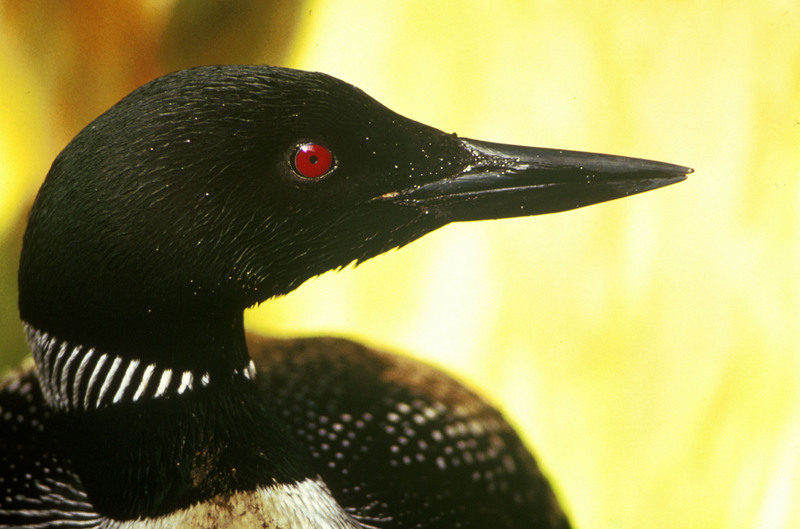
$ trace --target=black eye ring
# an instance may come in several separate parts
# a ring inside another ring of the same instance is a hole
[[[332,152],[326,147],[318,143],[312,142],[307,142],[300,145],[296,148],[292,157],[292,165],[295,172],[301,177],[312,180],[320,178],[328,174],[334,167],[334,160]]]

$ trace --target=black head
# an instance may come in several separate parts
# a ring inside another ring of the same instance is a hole
[[[569,209],[658,187],[681,180],[688,168],[620,157],[507,146],[461,139],[397,115],[354,87],[324,74],[260,66],[201,67],[166,75],[136,90],[85,128],[56,159],[34,204],[25,238],[20,271],[20,308],[24,321],[81,342],[120,347],[119,340],[137,348],[171,347],[169,336],[185,344],[187,334],[218,336],[220,329],[239,326],[243,308],[293,289],[312,276],[405,244],[452,221],[529,215]]]

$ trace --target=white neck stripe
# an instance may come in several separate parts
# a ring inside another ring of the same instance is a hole
[[[186,371],[182,373],[181,379],[181,383],[177,391],[179,395],[183,394],[187,388],[192,389],[193,381],[193,377],[192,372]]]
[[[160,368],[157,363],[148,363],[142,370],[142,361],[137,358],[128,359],[119,355],[101,354],[94,348],[88,348],[81,344],[73,345],[25,324],[28,342],[36,362],[38,375],[46,400],[57,409],[65,410],[74,409],[92,410],[121,403],[181,395],[194,390],[196,380],[203,388],[213,383],[209,372],[182,371],[174,378],[172,368]],[[251,380],[255,377],[255,366],[251,359],[246,365],[232,370],[233,377]],[[90,373],[84,387],[85,373]],[[155,379],[159,380],[157,385],[150,383]]]
[[[65,342],[61,344],[61,345],[56,356],[52,370],[50,373],[50,384],[55,385],[59,370],[60,364],[66,352],[68,344]]]
[[[152,376],[152,374],[155,369],[155,364],[149,364],[145,369],[141,382],[135,393],[133,397],[134,402],[138,401],[146,389]]]
[[[122,362],[122,357],[116,356],[113,361],[111,366],[104,380],[99,393],[95,407],[100,408],[104,397],[107,391],[110,386],[115,374],[119,367]]]
[[[83,404],[84,409],[89,409],[89,402],[91,393],[100,371],[105,363],[107,358],[107,354],[102,354],[99,358],[90,378],[85,394]]]
[[[164,395],[171,380],[172,373],[172,369],[165,369],[162,373],[159,383],[159,385],[154,396],[156,397],[160,397]]]
[[[83,356],[79,365],[73,382],[72,395],[72,407],[77,409],[79,401],[79,391],[80,383],[88,363],[94,355],[94,349],[92,348]]]
[[[137,358],[128,363],[127,369],[125,371],[122,381],[118,387],[112,402],[115,404],[119,402],[122,398],[125,392],[129,386],[134,373],[138,367],[140,362]]]
[[[70,366],[81,351],[82,347],[74,347],[63,367],[61,372],[60,383],[60,388],[62,393],[65,394],[67,393],[67,386],[69,381],[69,377],[68,377]]]

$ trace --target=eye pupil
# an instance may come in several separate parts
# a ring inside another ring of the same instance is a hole
[[[302,177],[312,179],[321,177],[328,173],[331,169],[333,165],[333,157],[329,149],[317,143],[306,143],[299,146],[294,155],[293,165],[296,172]]]

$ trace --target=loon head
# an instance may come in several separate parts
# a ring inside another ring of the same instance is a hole
[[[166,75],[134,91],[80,132],[56,159],[36,199],[24,240],[19,279],[21,316],[28,324],[73,341],[117,351],[134,351],[145,360],[165,357],[177,369],[206,362],[208,368],[244,355],[240,314],[246,307],[290,291],[313,276],[399,247],[451,222],[521,216],[562,211],[649,190],[683,180],[690,169],[669,164],[614,156],[495,144],[456,137],[398,115],[354,87],[327,75],[265,66],[218,66],[197,68]]]

